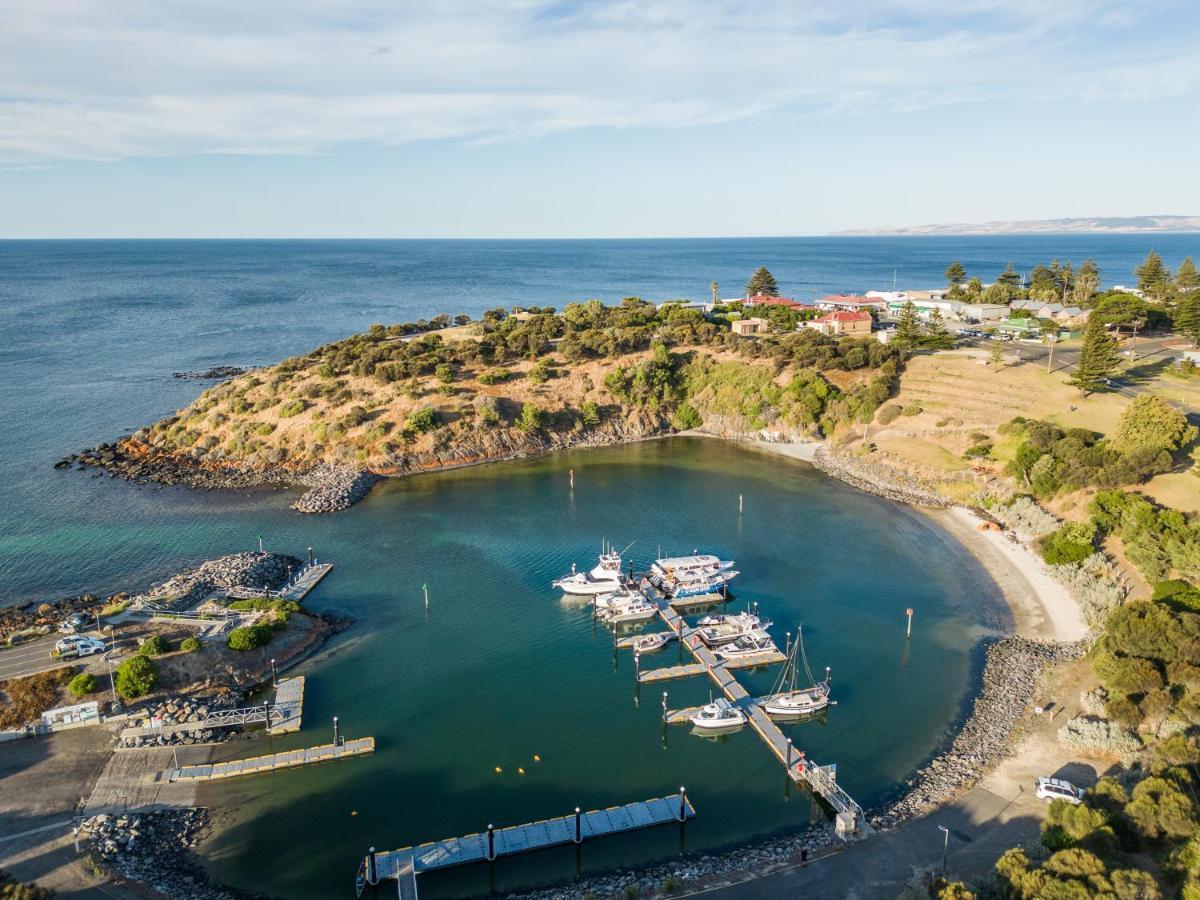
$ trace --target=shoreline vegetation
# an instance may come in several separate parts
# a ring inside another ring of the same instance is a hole
[[[766,340],[738,337],[725,328],[740,311],[719,308],[709,318],[680,304],[658,308],[630,297],[619,307],[572,303],[560,316],[552,310],[490,311],[478,322],[445,319],[445,334],[384,326],[214,386],[182,411],[120,440],[63,460],[56,467],[98,466],[114,476],[206,488],[288,483],[309,488],[295,505],[301,512],[332,512],[353,505],[381,478],[525,457],[567,448],[604,446],[677,434],[725,438],[813,464],[832,478],[923,511],[986,568],[1012,612],[1015,634],[987,645],[980,689],[962,722],[893,800],[870,813],[877,826],[890,829],[958,798],[1014,751],[1013,730],[1026,715],[1048,668],[1080,658],[1098,639],[1110,657],[1105,684],[1063,728],[1061,740],[1087,753],[1130,760],[1143,743],[1134,733],[1141,690],[1119,671],[1126,651],[1107,648],[1106,621],[1128,607],[1129,590],[1094,523],[1086,533],[1076,514],[1060,520],[1038,505],[1059,490],[1136,484],[1160,470],[1195,434],[1182,431],[1161,445],[1109,443],[1102,435],[1017,417],[991,434],[973,434],[966,455],[994,458],[992,441],[1022,442],[1007,464],[1011,482],[992,476],[923,480],[852,433],[859,424],[921,415],[920,406],[896,407],[886,420],[879,409],[895,394],[913,343],[831,337],[778,320]],[[600,876],[564,889],[530,892],[537,897],[655,890],[654,878],[673,885],[726,877],[749,866],[759,875],[832,845],[830,829],[814,825],[796,835],[621,875]],[[1128,498],[1141,496],[1110,489],[1090,504],[1094,521],[1133,548],[1145,511]],[[1156,560],[1158,577],[1170,576],[1173,563]]]

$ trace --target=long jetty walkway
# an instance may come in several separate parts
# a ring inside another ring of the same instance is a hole
[[[761,654],[732,661],[719,660],[662,594],[652,587],[642,586],[643,594],[658,607],[660,617],[695,658],[695,663],[642,671],[640,665],[640,655],[635,654],[636,676],[639,684],[652,683],[707,673],[732,704],[742,710],[752,728],[785,767],[788,775],[797,784],[803,783],[825,800],[834,813],[837,833],[845,839],[868,837],[872,830],[861,807],[836,781],[835,766],[817,766],[804,753],[793,748],[792,743],[733,675],[730,669],[781,662],[786,658],[783,653]],[[664,697],[663,718],[666,723],[685,721],[690,710],[668,711]]]
[[[214,780],[272,771],[373,753],[375,746],[374,737],[366,737],[335,744],[329,744],[219,763],[183,766],[169,770],[169,781],[175,783]]]
[[[682,788],[680,794],[582,813],[578,808],[573,814],[531,823],[496,829],[489,825],[487,831],[378,854],[372,847],[360,864],[356,879],[356,891],[360,897],[366,887],[385,879],[396,879],[400,898],[418,900],[416,876],[423,872],[479,862],[493,861],[499,857],[572,843],[579,845],[585,840],[676,822],[683,823],[695,816],[695,810]]]

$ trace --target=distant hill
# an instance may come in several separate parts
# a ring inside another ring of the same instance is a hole
[[[895,227],[863,228],[834,232],[835,236],[902,235],[983,235],[1061,233],[1147,233],[1170,232],[1200,232],[1200,216],[1158,215],[1125,217],[1086,217],[1037,220],[1004,220],[979,223],[958,223]]]

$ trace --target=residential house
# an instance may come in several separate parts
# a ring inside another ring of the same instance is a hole
[[[784,306],[798,310],[806,307],[805,304],[795,300],[796,299],[758,293],[744,298],[741,301],[745,307],[764,306]]]
[[[847,336],[868,335],[872,332],[873,318],[868,312],[857,311],[836,310],[825,315],[803,323],[804,327],[813,329],[827,335],[836,336]]]
[[[827,295],[816,301],[816,306],[821,309],[832,311],[838,310],[849,311],[865,311],[873,309],[881,313],[885,312],[887,308],[887,301],[881,298],[869,295],[865,296],[837,294],[838,295]]]
[[[887,310],[892,317],[898,316],[902,309],[909,303],[913,305],[921,318],[928,319],[936,309],[945,320],[972,322],[994,321],[1005,318],[1009,313],[1009,307],[1002,304],[972,304],[957,300],[945,299],[945,291],[910,291],[906,292],[887,292]],[[868,296],[883,295],[886,292],[868,292]]]
[[[732,320],[731,325],[732,334],[744,336],[766,333],[768,329],[768,324],[767,320],[756,317]]]

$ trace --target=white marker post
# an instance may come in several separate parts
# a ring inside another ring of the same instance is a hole
[[[911,607],[906,609],[907,621],[907,627],[906,638],[911,638],[912,624],[912,620],[914,611]]]

